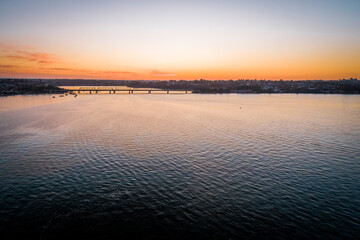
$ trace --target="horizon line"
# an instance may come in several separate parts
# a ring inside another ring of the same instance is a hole
[[[303,79],[299,80],[291,79],[255,79],[257,78],[252,79],[248,78],[230,79],[218,79],[214,80],[204,79],[203,78],[199,79],[195,79],[189,80],[181,79],[177,80],[173,79],[162,80],[156,79],[147,80],[143,79],[128,80],[124,79],[87,79],[67,78],[22,78],[6,77],[2,77],[0,80],[10,79],[17,80],[55,80],[53,81],[60,80],[70,80],[96,81],[202,81],[200,80],[209,81],[237,81],[241,80],[262,81],[334,81],[345,80],[349,80],[353,79],[358,80],[358,78],[354,77],[349,78],[329,79]]]

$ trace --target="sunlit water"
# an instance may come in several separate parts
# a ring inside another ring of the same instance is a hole
[[[114,236],[136,239],[329,239],[356,239],[360,234],[360,96],[330,95],[134,95],[86,95],[53,98],[49,95],[4,97],[0,98],[0,233],[7,238],[34,237],[41,239],[65,238],[71,236],[98,238]]]

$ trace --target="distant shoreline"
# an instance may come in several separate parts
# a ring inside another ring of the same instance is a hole
[[[47,93],[52,94],[69,92],[67,90],[59,87],[91,87],[96,88],[103,87],[112,90],[118,91],[117,88],[121,86],[131,89],[144,89],[144,91],[155,89],[165,91],[190,91],[194,94],[227,94],[231,93],[244,94],[301,94],[360,94],[360,81],[354,78],[335,81],[312,80],[302,81],[292,81],[252,80],[203,80],[205,79],[189,81],[182,80],[154,81],[138,81],[116,80],[87,80],[51,79],[0,79],[0,95],[7,95]]]
[[[284,93],[192,93],[187,95],[286,95],[286,94],[293,95],[360,95],[360,93],[286,93],[282,92]],[[49,95],[49,96],[53,95],[57,95],[66,93],[68,92],[64,92],[62,93],[24,93],[10,94],[6,94],[0,95],[0,97],[19,96],[24,96],[29,95],[33,96],[38,95]],[[149,94],[145,93],[133,93],[136,95],[169,95],[165,93],[163,93]],[[130,94],[77,94],[80,95],[117,95],[121,96],[121,95],[125,96]],[[186,95],[185,93],[171,93],[173,94],[168,94],[171,95]]]

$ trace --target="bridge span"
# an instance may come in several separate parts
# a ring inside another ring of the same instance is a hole
[[[193,92],[189,90],[180,90],[160,89],[150,88],[121,88],[111,87],[113,88],[107,87],[61,87],[65,89],[70,93],[75,94],[87,93],[85,94],[107,94],[126,93],[130,94],[139,93],[145,93],[149,94],[153,93],[174,94],[190,94]]]

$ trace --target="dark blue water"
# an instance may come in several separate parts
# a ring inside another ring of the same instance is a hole
[[[177,95],[81,96],[77,98],[69,97],[53,99],[49,96],[21,96],[0,98],[0,234],[2,239],[20,238],[63,239],[70,237],[144,239],[357,239],[360,235],[360,96],[298,95]]]

